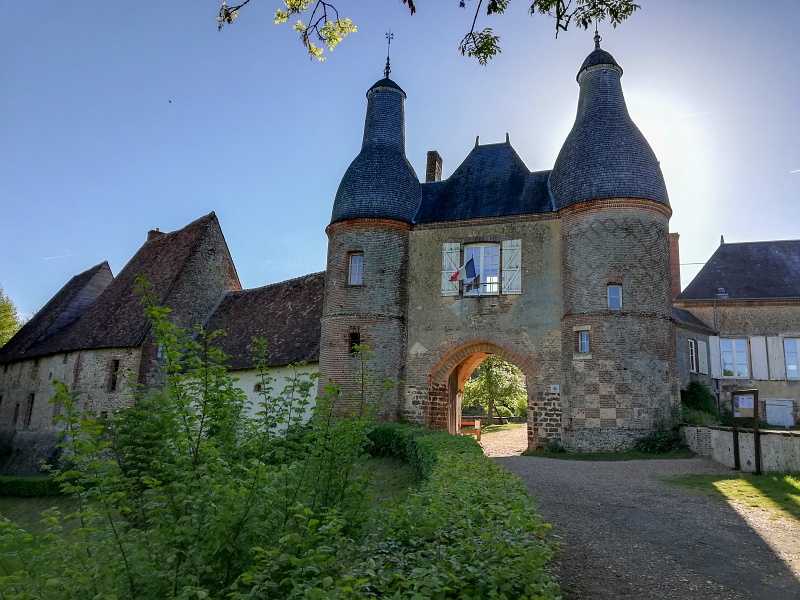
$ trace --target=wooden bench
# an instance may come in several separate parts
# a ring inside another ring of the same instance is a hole
[[[460,433],[464,435],[475,435],[477,442],[481,440],[481,419],[465,420],[461,419],[461,424]]]

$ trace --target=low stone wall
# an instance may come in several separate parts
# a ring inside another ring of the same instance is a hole
[[[763,472],[800,472],[800,431],[762,430],[760,438],[761,446],[761,464]],[[724,465],[733,468],[734,464],[733,438],[732,429],[727,427],[682,426],[680,430],[683,438],[691,450],[702,456],[707,456]],[[751,430],[738,431],[741,470],[747,472],[755,472],[754,436]]]

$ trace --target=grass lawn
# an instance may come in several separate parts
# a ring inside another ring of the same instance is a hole
[[[687,488],[696,493],[712,497],[734,501],[749,507],[767,511],[775,518],[788,516],[800,521],[800,473],[792,474],[767,474],[759,476],[746,474],[726,475],[687,475],[664,478],[663,482]]]
[[[522,452],[522,456],[526,456],[546,458],[555,458],[565,460],[608,461],[616,461],[666,459],[686,459],[695,457],[695,453],[690,450],[686,450],[660,454],[654,454],[631,451],[625,452],[555,452],[539,450]]]
[[[488,434],[503,431],[517,429],[523,427],[525,427],[525,423],[510,423],[503,425],[496,425],[482,426],[482,434]]]
[[[59,509],[63,516],[72,510],[75,504],[70,498],[62,496],[51,496],[27,498],[21,497],[0,496],[0,516],[5,517],[30,533],[37,534],[42,534],[46,532],[44,527],[40,523],[42,518],[41,513],[45,510],[55,507]]]

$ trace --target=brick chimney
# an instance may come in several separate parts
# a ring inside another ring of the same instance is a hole
[[[147,240],[148,242],[160,236],[164,235],[164,232],[161,232],[159,228],[154,229],[156,230],[152,230],[148,231],[147,236]]]
[[[676,298],[681,292],[680,269],[679,246],[679,233],[669,233],[669,246],[670,268],[670,293],[672,298]]]
[[[443,163],[442,158],[437,151],[427,151],[426,175],[425,182],[441,181],[442,171],[442,165]]]

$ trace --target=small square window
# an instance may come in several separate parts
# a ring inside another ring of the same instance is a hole
[[[164,359],[165,357],[165,347],[163,344],[159,344],[157,348],[157,353],[156,358],[159,359]]]
[[[350,253],[348,284],[352,286],[359,286],[363,284],[363,273],[364,253]]]
[[[622,285],[607,285],[607,293],[608,309],[622,309]]]
[[[588,331],[583,331],[578,333],[578,353],[588,353],[590,350],[590,335]]]
[[[262,384],[260,383],[255,383],[253,391],[256,393],[261,393],[262,389]]]

